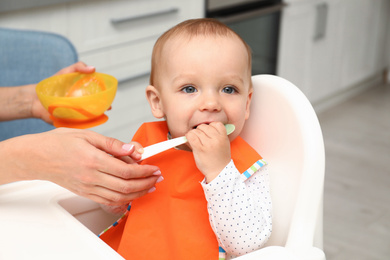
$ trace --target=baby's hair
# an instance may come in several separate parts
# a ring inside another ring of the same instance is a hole
[[[232,37],[236,37],[242,42],[246,49],[248,53],[248,60],[249,72],[251,69],[251,50],[249,46],[239,35],[226,25],[219,21],[215,19],[209,18],[201,18],[199,19],[192,19],[184,21],[173,27],[160,36],[156,42],[153,49],[152,56],[151,66],[150,85],[154,85],[155,83],[156,68],[164,46],[169,39],[180,36],[185,36],[189,39],[194,36],[213,36]]]

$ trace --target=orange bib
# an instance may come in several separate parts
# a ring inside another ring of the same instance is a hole
[[[144,160],[141,164],[158,165],[165,180],[156,185],[155,191],[133,201],[131,205],[131,209],[125,217],[119,224],[102,234],[101,238],[125,258],[133,260],[144,259],[152,260],[157,259],[169,260],[218,259],[218,242],[210,225],[205,196],[200,182],[204,179],[204,175],[198,170],[191,152],[175,149],[171,149],[165,152]],[[261,158],[254,149],[249,146],[242,138],[238,137],[231,144],[231,154],[237,169],[241,172],[245,171]],[[168,129],[165,121],[156,122],[143,124],[137,132],[133,139],[145,147],[155,143],[167,140]]]

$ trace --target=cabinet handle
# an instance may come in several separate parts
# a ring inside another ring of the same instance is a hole
[[[150,75],[150,71],[145,71],[147,72],[142,72],[138,74],[133,75],[131,76],[118,79],[118,85],[125,82],[135,80],[139,78],[140,78]]]
[[[316,5],[316,14],[315,29],[313,39],[314,37],[314,41],[318,41],[326,37],[327,18],[328,14],[328,4],[326,3],[321,3]]]
[[[115,24],[119,24],[125,22],[137,20],[142,19],[149,18],[157,16],[169,14],[176,13],[179,11],[179,8],[174,7],[171,7],[164,9],[150,12],[141,14],[133,15],[125,17],[117,18],[111,18],[110,22],[115,25]]]

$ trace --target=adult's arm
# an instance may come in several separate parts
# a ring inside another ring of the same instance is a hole
[[[86,130],[60,128],[48,132],[11,138],[0,143],[0,184],[24,180],[46,180],[56,183],[73,192],[102,204],[113,205],[122,205],[153,190],[154,185],[161,174],[157,166],[139,165],[130,158],[135,152],[133,146],[129,151],[129,145],[115,139],[103,136],[97,133]],[[128,157],[126,161],[117,158],[121,157]]]

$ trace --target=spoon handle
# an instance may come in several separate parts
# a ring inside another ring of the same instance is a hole
[[[141,161],[145,159],[155,155],[171,148],[178,146],[187,142],[187,138],[185,136],[181,136],[183,137],[180,137],[169,140],[154,144],[144,148],[144,154],[143,152],[141,159],[138,161]],[[226,124],[225,127],[227,131],[227,135],[229,135],[235,130],[235,126],[231,124]]]
[[[169,140],[154,144],[144,148],[144,154],[143,152],[142,157],[140,160],[141,161],[152,156],[157,154],[174,147],[178,146],[187,142],[187,138],[185,136],[181,136],[183,137],[180,137]]]

